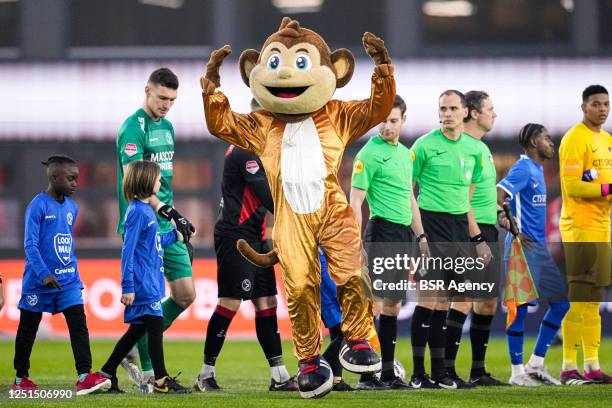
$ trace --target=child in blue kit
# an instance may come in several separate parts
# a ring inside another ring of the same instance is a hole
[[[111,382],[98,373],[91,373],[92,360],[87,326],[82,294],[83,284],[80,278],[73,243],[73,228],[78,212],[78,206],[70,197],[76,190],[79,171],[75,160],[65,155],[53,155],[44,162],[49,183],[47,189],[36,196],[26,208],[25,219],[24,246],[26,261],[22,284],[21,298],[18,305],[20,312],[20,319],[15,341],[14,367],[16,371],[16,377],[12,387],[14,391],[34,391],[39,388],[29,377],[30,357],[43,312],[56,314],[61,312],[66,319],[77,372],[79,378],[76,385],[78,395],[86,395],[96,391],[109,389]]]
[[[183,239],[182,235],[175,230],[160,235],[156,215],[149,203],[150,197],[159,192],[161,184],[161,169],[156,163],[148,161],[133,161],[127,167],[123,181],[123,192],[126,199],[130,203],[125,215],[124,228],[124,242],[122,252],[122,294],[121,301],[125,306],[124,321],[130,325],[127,331],[117,343],[111,355],[102,368],[101,373],[111,379],[112,384],[110,392],[120,392],[116,375],[116,370],[122,360],[144,334],[148,334],[148,348],[155,376],[153,391],[157,393],[191,393],[190,389],[181,386],[175,378],[169,377],[165,367],[163,351],[163,323],[161,302],[165,295],[163,256],[163,248]]]

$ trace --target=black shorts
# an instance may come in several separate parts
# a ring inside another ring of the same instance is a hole
[[[237,239],[218,235],[215,235],[215,249],[217,260],[217,275],[218,297],[223,297],[246,300],[264,297],[273,296],[277,294],[275,275],[273,268],[260,268],[252,264],[243,257],[236,248]],[[270,250],[265,241],[248,241],[255,251],[262,253],[267,252]]]
[[[433,296],[438,296],[433,288],[437,290],[448,288],[452,280],[459,283],[464,281],[462,269],[451,265],[460,265],[456,263],[462,258],[472,257],[473,252],[469,243],[469,227],[467,214],[451,214],[420,209],[422,224],[427,237],[430,252],[432,257],[424,275],[416,274],[416,279],[420,281],[429,281],[433,286],[428,286]],[[448,290],[448,295],[452,296],[452,290]],[[436,283],[443,286],[435,286]]]
[[[499,242],[499,231],[495,225],[491,224],[485,224],[479,223],[478,226],[485,241],[488,245],[492,254],[492,259],[488,265],[481,271],[474,271],[469,278],[472,282],[481,282],[494,283],[495,285],[492,291],[468,291],[462,294],[462,296],[483,300],[495,298],[499,296],[504,275],[503,262],[503,249],[500,245],[504,244]],[[475,249],[472,255],[476,256]]]
[[[369,269],[370,278],[373,284],[373,293],[376,297],[401,301],[406,298],[406,290],[400,290],[376,289],[375,280],[387,283],[398,283],[409,278],[407,269],[394,269],[386,270],[381,273],[376,273],[375,265],[377,259],[394,258],[400,253],[408,253],[408,256],[414,256],[414,247],[415,237],[410,227],[404,225],[391,222],[381,218],[374,218],[369,221],[366,228],[365,237],[365,248],[368,255]],[[405,243],[410,245],[401,245]]]

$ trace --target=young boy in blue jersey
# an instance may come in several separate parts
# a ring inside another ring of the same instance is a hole
[[[142,336],[146,333],[148,337],[148,349],[152,362],[155,378],[152,391],[159,393],[191,393],[190,389],[181,386],[175,378],[169,377],[165,367],[163,351],[163,316],[161,304],[165,294],[163,255],[163,248],[184,238],[176,229],[160,235],[156,215],[149,203],[150,197],[159,192],[161,185],[161,171],[159,165],[150,161],[135,161],[128,164],[123,181],[123,191],[126,201],[130,203],[127,209],[124,222],[124,240],[122,252],[122,294],[121,301],[126,307],[123,320],[130,325],[126,333],[121,337],[107,361],[101,369],[102,374],[112,381],[111,392],[120,392],[115,371],[123,359]]]
[[[36,196],[27,207],[25,217],[24,245],[26,262],[22,283],[22,294],[18,306],[21,314],[15,342],[14,366],[16,373],[13,390],[33,391],[38,389],[36,384],[29,379],[30,357],[43,312],[52,313],[63,313],[67,323],[78,377],[77,386],[77,395],[85,395],[100,390],[107,390],[112,383],[98,373],[91,373],[92,362],[88,331],[82,296],[83,283],[80,278],[73,243],[73,228],[78,212],[78,206],[70,197],[76,190],[79,171],[75,160],[65,155],[53,155],[44,162],[49,183],[47,189]]]
[[[526,124],[519,133],[519,142],[526,152],[513,166],[507,176],[498,183],[498,201],[500,205],[506,200],[510,201],[512,212],[517,221],[526,259],[540,299],[548,301],[548,309],[541,324],[535,348],[526,366],[523,365],[523,340],[524,323],[528,310],[528,304],[519,306],[516,318],[507,331],[508,345],[512,367],[512,372],[509,383],[513,385],[534,387],[543,384],[560,386],[561,382],[547,371],[544,364],[544,359],[549,348],[554,339],[563,319],[569,308],[565,280],[558,269],[547,248],[546,237],[546,187],[543,166],[544,161],[553,159],[554,151],[553,142],[544,126],[537,124]],[[505,258],[507,268],[512,237],[509,233],[506,239]],[[500,224],[507,226],[501,219]]]

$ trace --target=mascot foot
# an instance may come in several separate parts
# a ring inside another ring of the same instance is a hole
[[[298,382],[299,392],[302,398],[321,398],[328,394],[333,389],[333,376],[331,368],[325,359],[320,356],[309,359],[300,361],[299,367]]]
[[[360,374],[371,373],[375,373],[380,371],[382,367],[381,361],[379,357],[374,351],[366,340],[363,339],[351,340],[344,339],[340,353],[340,361],[343,368],[351,372]]]

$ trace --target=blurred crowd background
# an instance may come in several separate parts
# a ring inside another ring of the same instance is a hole
[[[408,108],[402,141],[409,147],[418,136],[437,126],[437,96],[446,88],[487,90],[499,116],[494,130],[484,139],[491,147],[501,179],[521,152],[515,137],[519,128],[530,121],[545,124],[558,143],[563,133],[581,119],[580,94],[588,84],[599,83],[612,89],[612,0],[94,0],[0,0],[0,152],[0,258],[22,258],[24,208],[35,194],[47,186],[40,161],[53,153],[67,153],[79,161],[80,179],[75,199],[81,207],[76,227],[77,254],[82,257],[118,257],[121,240],[115,232],[117,218],[115,136],[123,120],[141,106],[147,76],[155,67],[166,66],[177,72],[180,82],[178,98],[168,117],[177,131],[174,180],[175,204],[199,229],[199,238],[195,241],[199,256],[212,257],[213,227],[218,212],[222,166],[226,144],[209,135],[204,123],[198,79],[212,49],[227,43],[235,50],[221,71],[222,87],[237,111],[247,112],[251,94],[240,78],[236,61],[242,49],[259,49],[267,36],[276,30],[284,14],[321,33],[332,49],[346,47],[354,53],[358,64],[352,81],[336,95],[343,99],[367,98],[372,65],[361,47],[361,35],[368,30],[384,38],[395,64],[398,93],[406,100]],[[557,161],[546,166],[549,206],[549,241],[560,241],[556,227],[560,205]],[[342,185],[348,193],[353,157],[369,136],[347,150],[341,172]]]

